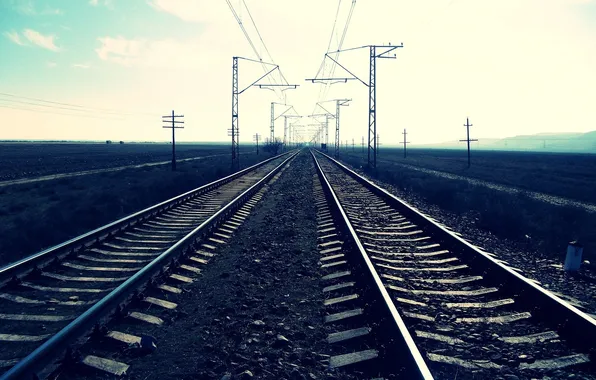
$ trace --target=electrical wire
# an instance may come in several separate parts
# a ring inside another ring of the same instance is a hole
[[[106,117],[99,116],[93,115],[80,114],[76,114],[60,112],[55,112],[47,110],[41,110],[33,108],[23,107],[12,107],[14,106],[0,104],[0,108],[6,108],[24,111],[43,113],[54,114],[59,115],[79,117],[84,117],[97,119],[114,120],[125,120],[124,118]]]
[[[86,112],[105,113],[117,115],[136,115],[155,116],[158,114],[144,113],[138,113],[126,111],[120,111],[112,109],[85,106],[69,103],[65,103],[61,102],[51,101],[43,99],[31,97],[21,96],[13,94],[0,92],[0,96],[9,97],[19,99],[23,99],[36,102],[43,103],[48,103],[46,104],[27,103],[20,100],[0,99],[1,100],[9,102],[15,102],[25,104],[29,104],[38,106],[49,107],[47,104],[54,104],[57,105],[70,107],[71,108],[55,107],[56,108],[68,109],[75,111]]]
[[[329,52],[333,38],[340,9],[341,7],[342,0],[339,0],[333,24],[332,30],[330,34],[329,40],[326,52]],[[327,88],[328,84],[319,86],[319,93],[317,97],[317,101],[315,105],[311,114],[314,114],[317,106],[317,103],[321,101],[323,89]],[[324,76],[325,70],[326,60],[326,56],[324,56],[321,62],[321,64],[314,78],[317,78],[322,71]]]
[[[241,19],[238,15],[230,1],[231,0],[226,0],[226,2],[240,27],[242,31],[250,45],[253,51],[260,61],[262,61],[262,57],[261,56],[255,47],[243,24]]]
[[[342,35],[338,45],[336,54],[334,59],[337,61],[339,59],[340,51],[343,45],[351,20],[356,3],[356,0],[352,0],[351,6],[346,21]],[[323,97],[326,98],[330,89],[331,84],[326,86],[325,91]],[[333,77],[335,70],[337,66],[335,63],[331,68],[330,77]]]

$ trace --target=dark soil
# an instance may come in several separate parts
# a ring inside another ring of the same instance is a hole
[[[436,170],[462,176],[491,182],[513,187],[596,204],[596,193],[592,189],[596,179],[596,154],[584,153],[551,153],[547,152],[499,151],[472,150],[472,166],[467,168],[467,156],[465,150],[425,149],[409,149],[407,159],[403,159],[403,149],[383,148],[379,153],[377,160],[377,166],[386,166],[396,164],[405,164],[423,168]],[[363,153],[348,150],[341,153],[343,157],[349,156],[351,160],[357,160],[360,165],[364,164],[367,159]]]
[[[313,196],[312,178],[314,171],[310,155],[304,153],[293,161],[269,190],[227,245],[219,249],[217,255],[206,267],[200,279],[190,286],[180,300],[178,314],[187,316],[177,320],[158,336],[158,348],[152,355],[132,361],[129,377],[135,379],[251,379],[313,379],[342,378],[337,374],[329,373],[320,361],[324,359],[327,346],[323,324],[323,296],[319,282],[319,260],[316,244],[316,217]]]
[[[21,142],[17,143],[0,143],[0,181],[22,178],[97,169],[109,168],[170,160],[172,152],[171,144],[151,144],[129,143],[122,144],[88,143],[44,143]],[[178,159],[201,156],[205,156],[229,153],[229,147],[222,145],[179,144],[179,142],[176,146],[176,155]],[[243,153],[249,150],[245,148]]]

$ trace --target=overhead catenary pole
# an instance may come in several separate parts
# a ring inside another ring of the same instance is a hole
[[[376,167],[377,146],[376,133],[377,133],[376,126],[376,46],[370,46],[369,89],[369,115],[368,142],[369,143],[368,150],[368,160],[369,166]],[[373,157],[371,158],[371,153]]]
[[[377,150],[378,146],[376,137],[377,133],[376,123],[377,119],[376,94],[376,58],[396,59],[396,55],[390,56],[387,54],[398,48],[403,48],[403,44],[397,45],[390,45],[368,45],[355,48],[339,50],[332,53],[339,53],[343,51],[353,50],[363,48],[369,48],[369,82],[367,83],[353,73],[331,56],[329,52],[325,54],[325,58],[328,58],[348,73],[351,77],[339,78],[317,78],[305,79],[313,83],[326,81],[335,83],[343,81],[344,83],[350,80],[358,80],[369,88],[369,103],[368,126],[368,165],[371,167],[376,167]]]
[[[239,136],[239,127],[238,112],[239,98],[238,75],[238,57],[233,57],[233,73],[232,96],[232,126],[231,131],[232,145],[232,170],[239,170],[239,146],[238,142]]]
[[[470,139],[470,130],[469,128],[474,125],[469,123],[469,118],[466,119],[466,124],[463,125],[466,126],[467,130],[467,138],[464,140],[459,140],[462,142],[467,142],[468,163],[468,168],[470,168],[471,164],[470,144],[470,142],[475,141],[479,141],[476,139]]]
[[[288,118],[302,118],[302,116],[296,115],[280,115],[284,117],[284,127],[283,148],[284,152],[287,147],[286,146],[287,143],[289,145],[287,140],[289,136],[290,140],[291,138],[291,131],[292,123],[288,123]]]
[[[274,142],[274,125],[275,121],[274,110],[275,102],[271,102],[271,116],[270,135],[270,143],[273,144]]]
[[[340,107],[343,106],[347,106],[351,99],[337,99],[336,102],[336,112],[335,117],[336,121],[335,144],[335,159],[339,158],[340,142]]]
[[[172,115],[162,116],[162,122],[171,123],[171,125],[164,125],[163,128],[171,128],[172,130],[172,171],[176,171],[176,165],[175,144],[175,129],[183,129],[183,126],[175,126],[178,124],[184,124],[184,121],[175,120],[178,118],[183,118],[185,115],[175,115],[174,109],[172,111]]]
[[[284,87],[287,89],[296,89],[299,85],[291,85],[287,82],[280,84],[259,84],[260,81],[276,70],[279,70],[279,66],[273,63],[269,63],[243,57],[233,57],[232,100],[232,128],[228,131],[232,138],[232,169],[238,170],[240,166],[239,161],[239,95],[254,86],[264,89],[272,89],[269,87]],[[245,88],[241,90],[239,89],[238,80],[239,65],[238,61],[241,59],[247,61],[258,63],[265,68],[266,67],[273,67]]]

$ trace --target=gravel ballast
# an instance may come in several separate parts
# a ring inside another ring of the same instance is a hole
[[[319,260],[316,244],[316,210],[312,200],[314,167],[310,155],[305,152],[300,154],[269,188],[244,223],[226,245],[219,247],[217,254],[205,268],[201,277],[193,284],[187,287],[188,293],[180,301],[177,320],[164,327],[155,352],[145,357],[136,359],[131,364],[130,377],[136,379],[318,379],[341,378],[339,374],[330,373],[321,361],[325,359],[326,345],[323,323],[323,296],[320,285]]]

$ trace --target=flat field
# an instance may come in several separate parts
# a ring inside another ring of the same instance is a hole
[[[475,228],[488,232],[500,238],[506,238],[535,248],[542,255],[549,257],[561,257],[569,241],[578,240],[585,245],[584,257],[594,261],[596,257],[596,235],[593,230],[596,225],[596,212],[593,206],[596,202],[596,155],[519,153],[507,152],[472,152],[472,168],[467,169],[467,156],[465,151],[455,151],[411,150],[409,156],[404,160],[402,150],[381,149],[377,161],[377,169],[367,168],[365,159],[361,152],[341,151],[340,159],[369,176],[395,187],[407,201],[415,205],[420,201],[431,206],[433,215],[440,215],[443,210],[467,221],[471,221]],[[547,196],[535,196],[533,191],[585,202],[556,202]],[[487,186],[485,182],[496,183],[504,186]],[[528,191],[511,191],[512,187]],[[437,174],[431,170],[439,171],[449,175]],[[446,224],[460,223],[454,220]]]
[[[546,153],[494,151],[471,151],[472,163],[471,168],[467,168],[467,151],[460,150],[408,149],[407,158],[403,159],[403,150],[395,148],[380,148],[377,160],[379,164],[392,163],[410,165],[423,168],[445,172],[457,175],[514,187],[520,189],[548,194],[580,201],[596,204],[596,192],[593,188],[596,184],[596,154]],[[365,155],[358,149],[354,152],[350,149],[340,152],[356,165],[363,165],[367,162]]]
[[[0,143],[0,181],[81,171],[110,168],[171,160],[172,148],[171,144],[152,144],[128,143],[122,144],[114,143],[110,144],[88,143],[16,143]],[[224,155],[230,152],[230,147],[222,145],[210,145],[176,144],[176,156],[180,159],[203,156],[216,155]]]
[[[231,174],[230,155],[207,157],[203,159],[178,163],[177,172],[172,172],[169,165],[151,166],[108,172],[0,187],[0,266],[16,260],[142,209],[225,176]],[[53,169],[61,173],[71,169],[65,162],[73,162],[69,157],[70,152],[76,152],[77,170],[87,170],[83,163],[87,161],[96,166],[95,158],[106,154],[106,148],[89,144],[70,144],[63,146],[64,150],[58,145],[39,152],[41,157],[48,158]],[[153,153],[148,155],[142,151],[142,145],[130,146],[127,153],[122,149],[117,162],[122,163],[139,162],[140,157],[158,157],[168,159],[168,153],[157,153],[157,146],[147,145]],[[204,148],[188,145],[182,150],[187,155],[209,156],[216,152],[223,154],[229,152],[229,147],[222,145]],[[271,156],[252,153],[246,147],[240,161],[242,168],[252,165]],[[46,163],[41,159],[41,170],[33,165],[34,151],[39,148],[37,143],[32,146],[20,145],[28,158],[31,171],[39,173],[46,169]],[[58,157],[65,157],[62,168]],[[52,151],[56,156],[48,157],[47,151]],[[89,154],[85,157],[85,151],[96,152],[95,155]],[[105,163],[114,163],[106,157]],[[19,157],[13,150],[12,155]]]

